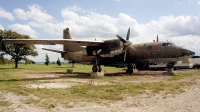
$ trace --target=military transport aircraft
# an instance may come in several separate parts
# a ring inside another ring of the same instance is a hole
[[[177,46],[172,43],[168,42],[158,42],[158,38],[157,36],[157,41],[147,43],[133,44],[129,40],[130,32],[130,28],[129,28],[127,33],[126,40],[121,37],[122,36],[116,35],[118,39],[113,39],[101,41],[86,41],[76,40],[72,39],[69,30],[69,28],[66,28],[63,32],[63,39],[8,39],[2,40],[7,43],[30,44],[44,44],[49,45],[62,44],[63,46],[63,50],[56,50],[43,48],[43,50],[51,51],[54,52],[61,53],[62,58],[76,62],[80,63],[83,62],[90,62],[95,65],[92,67],[92,71],[95,72],[101,72],[102,70],[100,66],[101,65],[107,65],[121,63],[131,64],[135,63],[136,65],[140,63],[150,63],[163,62],[167,63],[166,67],[172,68],[173,66],[177,61],[192,57],[195,53],[193,51]]]

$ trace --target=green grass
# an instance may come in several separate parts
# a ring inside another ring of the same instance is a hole
[[[193,76],[193,74],[180,74],[176,75],[172,75],[169,79],[170,80],[179,80],[189,77]]]
[[[94,99],[98,100],[100,99],[113,100],[122,100],[122,99],[127,96],[124,96],[125,94],[129,96],[137,96],[135,95],[146,93],[146,90],[152,91],[152,93],[158,93],[161,91],[168,91],[168,93],[178,92],[180,89],[178,85],[167,84],[161,83],[141,83],[139,84],[124,84],[108,85],[90,86],[76,86],[71,89],[70,88],[70,93],[77,96],[86,98],[90,99]]]
[[[85,65],[79,64],[75,64],[75,65],[73,68],[71,64],[64,64],[61,66],[59,66],[55,64],[51,64],[47,66],[44,64],[29,64],[27,65],[23,64],[19,64],[18,67],[20,68],[14,68],[14,65],[12,64],[7,64],[5,65],[0,65],[0,72],[3,72],[8,71],[13,72],[23,70],[38,70],[36,71],[40,70],[38,71],[42,70],[40,71],[49,70],[64,70],[68,69],[79,70],[90,70],[91,72],[92,68],[92,65]],[[102,66],[102,69],[105,70],[122,70],[123,68],[107,67]]]
[[[121,100],[124,98],[124,94],[128,95],[129,96],[135,96],[139,94],[145,93],[146,90],[152,91],[152,93],[158,93],[161,91],[168,91],[168,93],[177,93],[181,90],[180,89],[179,85],[175,85],[162,83],[149,83],[129,84],[122,84],[102,85],[97,85],[97,86],[85,84],[86,85],[73,86],[72,88],[64,89],[47,89],[39,88],[35,89],[31,88],[27,88],[20,86],[31,82],[25,81],[26,82],[21,82],[17,81],[15,82],[9,81],[11,82],[6,82],[2,83],[1,81],[1,85],[0,89],[3,90],[15,93],[16,94],[27,96],[31,94],[40,98],[41,99],[49,99],[53,98],[59,101],[66,101],[64,100],[76,101],[76,99],[82,99],[91,101],[104,99],[105,100]]]

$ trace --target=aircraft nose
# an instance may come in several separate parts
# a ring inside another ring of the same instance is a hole
[[[191,55],[195,55],[195,52],[190,50],[188,51],[190,54]]]
[[[195,53],[195,52],[190,50],[184,49],[184,51],[183,49],[181,53],[182,55],[183,56],[187,56],[196,54]]]
[[[190,51],[190,54],[194,56],[195,54],[195,52],[194,51]]]

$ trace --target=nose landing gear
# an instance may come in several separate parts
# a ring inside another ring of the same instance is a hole
[[[168,62],[166,66],[167,68],[167,72],[163,72],[163,74],[175,74],[173,72],[174,68],[173,68],[176,63],[174,62],[169,62],[169,64]]]

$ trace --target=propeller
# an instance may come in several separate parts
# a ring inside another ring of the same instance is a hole
[[[159,42],[159,39],[157,34],[157,38],[156,40],[157,41],[153,40],[155,42]]]
[[[126,60],[127,48],[129,46],[133,43],[129,41],[130,33],[130,28],[129,28],[127,33],[126,40],[121,37],[122,36],[116,35],[121,42],[123,42],[124,48],[124,62]]]
[[[158,35],[157,36],[157,42],[159,42]]]

